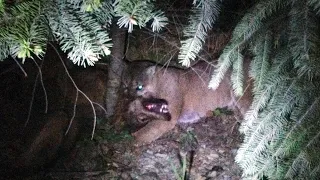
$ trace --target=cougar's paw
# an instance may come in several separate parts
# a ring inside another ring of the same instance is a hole
[[[141,131],[140,133],[139,130],[131,134],[134,138],[134,142],[133,140],[132,145],[138,147],[138,146],[142,146],[148,144],[152,142],[153,141],[148,138],[148,137],[141,135]]]

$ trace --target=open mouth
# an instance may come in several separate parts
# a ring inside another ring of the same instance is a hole
[[[161,113],[167,113],[169,112],[168,107],[168,105],[164,104],[158,105],[150,103],[148,103],[145,105],[143,106],[148,110],[152,112]]]
[[[163,99],[158,99],[152,98],[150,99],[144,99],[142,102],[143,107],[147,110],[151,112],[153,112],[159,114],[164,114],[169,113],[168,104],[168,102],[167,101]]]

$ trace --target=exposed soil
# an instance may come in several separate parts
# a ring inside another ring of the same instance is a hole
[[[206,179],[229,180],[235,180],[240,179],[241,171],[234,161],[234,157],[241,141],[241,137],[238,133],[238,123],[235,116],[223,114],[217,117],[212,117],[202,120],[196,124],[184,125],[179,125],[172,131],[151,144],[141,147],[135,147],[131,146],[132,138],[126,133],[115,135],[111,130],[107,131],[101,129],[96,132],[96,136],[93,141],[87,140],[79,142],[77,146],[72,152],[70,156],[60,159],[55,166],[46,172],[42,172],[33,178],[57,179],[117,179],[166,180],[183,179],[183,175],[186,175],[185,179],[190,179],[199,180]],[[185,173],[182,172],[183,160],[186,160]]]

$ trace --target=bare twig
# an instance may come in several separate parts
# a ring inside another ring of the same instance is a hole
[[[35,94],[36,89],[39,77],[40,77],[40,81],[44,92],[45,98],[45,113],[47,113],[48,109],[48,101],[47,94],[43,81],[42,70],[41,70],[43,63],[44,60],[42,60],[42,62],[40,66],[36,63],[36,61],[32,58],[33,61],[38,69],[38,73],[37,73],[33,89],[32,94],[32,95],[29,107],[27,119],[24,125],[24,127],[26,127],[30,119],[31,115],[31,113],[33,105]]]
[[[71,118],[67,129],[65,133],[66,136],[67,134],[68,133],[70,129],[76,114],[76,109],[77,103],[79,92],[80,91],[76,91],[76,95],[73,108],[73,114]]]
[[[74,81],[69,72],[62,58],[57,50],[52,43],[49,43],[53,48],[59,57],[60,60],[64,68],[67,75],[71,81],[74,87],[76,88],[77,94],[79,93],[81,94],[87,99],[91,106],[93,111],[93,128],[91,136],[91,139],[93,139],[94,134],[96,127],[97,120],[96,117],[96,111],[94,107],[93,102],[84,92],[80,90]],[[73,117],[70,122],[68,129],[66,133],[67,133],[71,125],[75,115],[75,110],[76,106],[75,104],[74,109],[74,113]],[[75,103],[76,105],[76,101]],[[78,95],[77,96],[78,98]]]
[[[12,57],[13,59],[16,63],[23,73],[26,78],[28,76],[25,70],[24,69],[16,59],[15,57]]]
[[[93,102],[93,104],[99,106],[104,112],[106,116],[107,114],[107,112],[105,108],[101,105],[99,103]]]
[[[38,69],[38,73],[37,77],[39,74],[40,80],[40,81],[42,88],[44,92],[45,98],[45,113],[49,112],[48,111],[48,102],[47,93],[44,85],[42,72],[41,68],[42,70],[42,67],[44,60],[43,58],[40,66],[39,66],[36,61],[32,58],[33,62],[34,62]]]
[[[33,89],[30,103],[29,107],[28,116],[26,121],[24,125],[24,127],[26,127],[29,121],[31,115],[31,111],[33,106],[34,96],[37,84],[38,78],[39,78],[39,74],[37,74],[35,81],[35,83]]]
[[[207,83],[206,82],[202,77],[197,71],[197,69],[196,71],[193,67],[189,67],[193,70],[192,71],[196,73],[196,74],[202,82],[204,86],[205,85],[206,87]]]

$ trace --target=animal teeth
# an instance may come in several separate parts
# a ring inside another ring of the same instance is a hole
[[[163,106],[162,104],[160,111],[163,113],[168,113],[169,111],[168,110],[168,106],[164,104]]]

